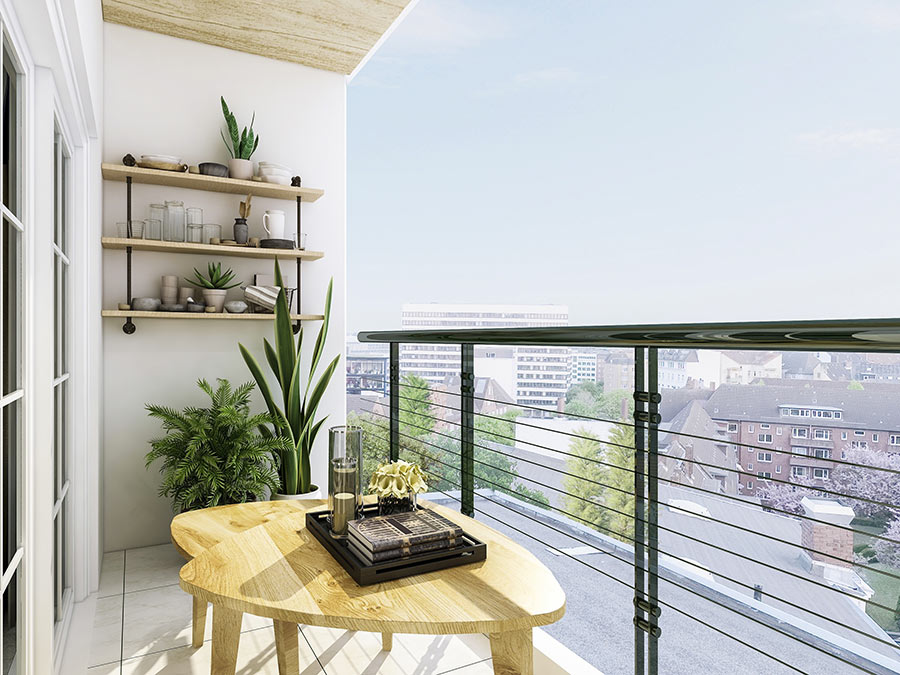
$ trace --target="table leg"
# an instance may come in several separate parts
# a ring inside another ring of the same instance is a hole
[[[530,629],[490,634],[490,641],[493,666],[495,675],[533,675],[533,655],[532,630]]]
[[[192,596],[193,605],[192,606],[192,647],[197,648],[202,647],[205,635],[205,627],[208,605],[207,601],[196,596]]]
[[[382,650],[388,652],[392,651],[392,642],[393,634],[388,632],[382,632]]]
[[[299,650],[298,627],[297,623],[273,620],[278,668],[279,675],[299,675],[300,671],[299,664]]]
[[[237,658],[242,620],[242,612],[222,606],[213,605],[213,614],[211,670],[211,675],[235,675]]]

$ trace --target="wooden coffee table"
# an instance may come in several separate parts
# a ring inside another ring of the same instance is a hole
[[[181,587],[200,601],[214,604],[211,673],[230,675],[235,671],[243,612],[274,619],[277,658],[281,675],[299,675],[298,624],[302,624],[383,633],[452,634],[487,633],[490,639],[495,674],[532,675],[532,627],[556,622],[565,612],[565,595],[552,573],[524,548],[483,524],[444,507],[425,503],[488,545],[487,561],[368,586],[358,586],[305,527],[305,507],[296,504],[297,510],[227,538],[199,554],[181,569]]]

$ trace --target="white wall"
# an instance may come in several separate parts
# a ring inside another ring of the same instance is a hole
[[[303,311],[321,312],[329,277],[336,281],[327,356],[342,353],[345,324],[346,85],[344,76],[111,24],[105,24],[104,91],[104,162],[120,162],[124,154],[160,153],[181,155],[188,164],[228,159],[219,131],[223,126],[219,97],[223,94],[241,125],[248,124],[254,109],[261,146],[254,158],[291,165],[307,186],[325,189],[325,197],[303,207],[303,230],[308,233],[308,248],[325,251],[325,259],[303,265]],[[104,471],[105,549],[112,550],[167,542],[172,511],[168,500],[157,496],[158,468],[143,469],[149,439],[160,433],[160,426],[145,415],[144,403],[162,403],[178,408],[203,401],[194,381],[224,377],[236,383],[252,379],[238,352],[238,341],[253,347],[262,362],[262,339],[273,334],[270,322],[136,321],[137,333],[126,337],[120,320],[106,319],[104,323]],[[134,218],[146,218],[148,204],[174,198],[204,209],[205,221],[221,223],[226,232],[237,214],[239,196],[136,185],[133,192]],[[134,296],[158,296],[159,276],[167,273],[187,276],[193,266],[205,266],[208,257],[136,252],[134,256]],[[104,251],[104,307],[113,308],[125,298],[125,252]],[[125,183],[104,183],[104,233],[114,235],[116,221],[125,220]],[[322,412],[331,415],[326,426],[343,423],[346,399],[338,376],[323,401]],[[279,208],[295,214],[293,203],[254,198],[250,236],[262,236],[261,217],[266,209]],[[255,272],[272,273],[272,262],[221,258],[247,281]],[[314,482],[324,482],[328,434],[322,431],[312,461]],[[305,330],[314,334],[321,324],[308,322]],[[235,288],[228,299],[239,299],[241,291]]]

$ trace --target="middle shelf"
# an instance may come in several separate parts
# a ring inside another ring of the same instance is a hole
[[[254,248],[242,246],[231,246],[156,240],[135,239],[112,237],[102,237],[101,242],[103,249],[124,250],[129,246],[135,251],[139,250],[166,253],[199,254],[264,259],[296,259],[312,261],[323,258],[324,252],[293,249]]]

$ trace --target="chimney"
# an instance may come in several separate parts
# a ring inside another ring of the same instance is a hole
[[[853,533],[847,529],[840,529],[834,525],[847,527],[855,516],[852,508],[840,504],[835,500],[804,497],[801,502],[805,515],[809,518],[820,522],[804,519],[801,524],[801,541],[806,556],[810,559],[812,568],[822,567],[822,574],[826,571],[824,566],[852,568],[853,554]],[[820,552],[828,554],[824,556]]]

